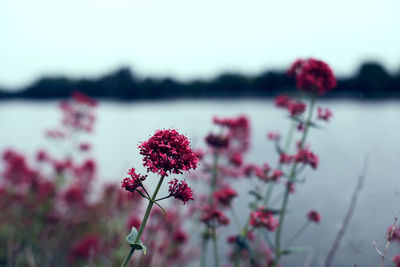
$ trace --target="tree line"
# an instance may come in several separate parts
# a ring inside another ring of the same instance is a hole
[[[187,82],[183,82],[170,78],[154,78],[138,77],[128,68],[122,68],[96,79],[71,79],[64,77],[43,77],[25,88],[14,91],[0,89],[0,99],[35,99],[40,100],[65,98],[70,96],[73,91],[77,90],[92,97],[103,99],[126,101],[141,100],[150,100],[180,98],[229,98],[252,97],[272,97],[282,92],[295,92],[294,81],[282,71],[266,71],[258,75],[248,76],[236,73],[226,73],[209,80],[194,80]],[[337,87],[325,96],[329,98],[365,98],[369,99],[390,98],[400,98],[400,71],[394,74],[387,72],[383,66],[376,62],[367,62],[362,64],[356,73],[349,78],[339,77]]]

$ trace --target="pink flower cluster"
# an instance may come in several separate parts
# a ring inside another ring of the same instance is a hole
[[[216,149],[226,149],[229,145],[229,140],[227,137],[210,133],[210,134],[206,136],[206,143],[210,146]]]
[[[88,132],[92,131],[95,119],[95,114],[94,116],[93,108],[97,105],[96,101],[89,97],[77,91],[72,94],[72,101],[64,101],[60,103],[60,107],[63,113],[63,117],[62,121],[64,125],[71,127],[77,130],[87,131]]]
[[[307,215],[308,220],[312,222],[319,223],[321,219],[321,218],[320,214],[316,211],[314,210],[312,210],[308,212]]]
[[[250,136],[250,123],[247,117],[242,115],[234,118],[222,118],[214,117],[213,121],[217,125],[228,128],[228,133],[222,137],[229,139],[229,147],[230,153],[243,153],[249,150]]]
[[[330,121],[328,120],[332,117],[333,113],[327,108],[323,109],[322,107],[318,107],[317,110],[317,115],[318,119],[326,121]]]
[[[185,204],[190,200],[194,200],[193,198],[193,194],[192,190],[187,184],[185,181],[180,181],[176,179],[173,179],[173,180],[169,182],[169,195],[174,197],[177,199],[181,200]]]
[[[205,206],[202,211],[200,218],[200,222],[201,221],[209,225],[215,225],[213,226],[220,225],[228,225],[230,221],[228,217],[221,211],[216,208],[217,207],[210,205],[212,206]]]
[[[392,260],[396,265],[396,267],[400,267],[400,255],[397,255],[393,257]]]
[[[237,194],[235,190],[228,186],[227,186],[215,191],[213,195],[214,197],[221,205],[229,207],[230,206],[233,199],[234,198],[238,195]]]
[[[254,227],[264,227],[270,231],[275,231],[279,225],[279,221],[275,218],[271,212],[267,211],[266,211],[265,207],[261,207],[256,211],[251,212],[250,217],[250,225]]]
[[[275,105],[279,108],[285,109],[289,111],[290,116],[294,117],[302,115],[305,111],[307,107],[308,106],[304,103],[300,101],[296,101],[290,98],[289,96],[283,94],[281,95],[276,96],[275,101]]]
[[[279,160],[280,164],[289,164],[293,162],[306,164],[310,165],[314,170],[318,167],[319,159],[317,155],[312,152],[309,148],[303,148],[298,150],[298,152],[294,155],[289,155],[285,153],[281,153],[280,156]]]
[[[329,65],[322,61],[311,58],[307,59],[299,59],[294,62],[287,72],[288,75],[296,78],[297,86],[299,90],[301,90],[320,94],[324,94],[336,86],[336,80],[334,75]]]
[[[141,183],[146,179],[147,175],[145,175],[137,174],[134,168],[131,168],[127,173],[130,177],[125,178],[122,183],[122,188],[124,188],[128,191],[133,193],[138,188],[144,185]]]
[[[94,258],[98,250],[99,250],[100,240],[97,235],[88,235],[73,245],[69,252],[69,259],[70,263],[75,262],[80,259],[87,259],[91,257]]]
[[[303,149],[299,149],[296,155],[294,155],[294,161],[297,163],[301,163],[310,165],[313,169],[316,169],[318,166],[319,160],[318,156],[313,153],[312,151],[307,148],[301,148]]]
[[[291,116],[298,116],[302,114],[303,114],[306,109],[306,104],[302,102],[296,101],[298,102],[290,101],[287,107]]]
[[[140,153],[143,157],[144,165],[149,172],[157,173],[162,176],[168,176],[168,173],[180,174],[184,171],[197,168],[198,159],[197,155],[191,150],[189,141],[186,136],[179,134],[175,129],[167,129],[165,130],[159,130],[148,140],[139,145]]]
[[[249,169],[249,174],[251,174],[251,172],[254,172],[255,176],[256,176],[261,180],[265,182],[269,182],[271,181],[278,182],[280,178],[281,177],[282,177],[284,173],[281,170],[277,169],[276,169],[272,171],[272,168],[267,164],[269,163],[264,163],[263,166],[260,167],[256,165],[250,165],[246,166],[251,169]]]

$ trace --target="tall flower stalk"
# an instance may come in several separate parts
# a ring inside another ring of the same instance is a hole
[[[136,249],[141,249],[146,253],[146,248],[140,239],[144,231],[147,222],[151,213],[154,203],[158,206],[166,213],[158,202],[171,197],[181,200],[184,204],[193,199],[191,189],[184,180],[179,181],[176,179],[170,181],[169,194],[157,200],[157,196],[164,180],[169,174],[180,174],[191,169],[196,169],[198,160],[197,155],[191,150],[189,141],[185,136],[180,134],[175,130],[167,129],[169,130],[159,130],[148,140],[139,145],[140,153],[143,157],[143,164],[147,171],[158,174],[160,177],[154,193],[150,196],[143,183],[146,179],[147,175],[137,174],[134,168],[128,171],[129,177],[124,179],[122,183],[123,188],[132,193],[137,193],[148,200],[148,204],[138,232],[133,226],[131,233],[126,237],[130,245],[130,249],[121,266],[126,267]]]
[[[251,210],[246,223],[236,238],[234,244],[234,266],[240,266],[242,251],[250,255],[250,263],[254,261],[254,250],[249,245],[250,240],[248,236],[258,229],[265,229],[263,236],[272,253],[271,260],[267,262],[267,266],[277,266],[282,256],[287,254],[291,251],[282,246],[282,236],[290,195],[295,192],[295,185],[300,181],[298,176],[307,165],[316,170],[319,160],[306,143],[310,129],[317,124],[314,120],[315,110],[318,110],[317,119],[328,121],[332,114],[330,110],[316,107],[317,96],[325,93],[333,88],[336,82],[330,67],[322,61],[313,59],[305,60],[297,60],[288,71],[288,75],[295,78],[299,94],[298,98],[294,100],[285,95],[278,96],[275,100],[275,105],[288,111],[291,121],[283,147],[280,146],[280,134],[276,132],[268,132],[268,138],[274,141],[279,157],[277,167],[273,170],[266,162],[261,168],[256,166],[249,166],[255,176],[265,183],[261,190],[257,188],[251,192],[256,197],[251,206]],[[280,179],[286,179],[279,208],[273,208],[274,204],[280,195],[275,200],[271,201],[274,190],[277,186]],[[292,155],[290,151],[296,131],[302,132],[300,139],[296,144],[296,151]],[[289,242],[293,241],[305,230],[303,226]],[[302,100],[310,95],[310,100],[307,106]],[[274,239],[269,238],[274,234]],[[285,168],[289,168],[286,173]]]
[[[308,164],[315,169],[318,163],[318,157],[306,148],[304,148],[310,128],[313,124],[313,115],[315,107],[317,95],[321,95],[325,93],[336,85],[336,81],[331,69],[327,64],[321,61],[313,59],[308,59],[306,60],[297,60],[288,71],[288,75],[295,77],[298,89],[307,93],[311,94],[311,99],[309,105],[307,118],[305,122],[300,122],[303,131],[301,139],[298,145],[298,152],[294,159],[288,177],[288,183],[294,183],[299,172],[297,168],[300,163]],[[281,243],[284,221],[289,201],[290,191],[291,190],[288,186],[285,188],[283,200],[279,212],[279,225],[276,232],[274,248],[275,252],[275,259],[272,266],[277,266],[284,251]],[[328,120],[331,114],[330,111],[325,113],[326,117],[321,114],[321,108],[318,108],[318,118]],[[296,111],[292,109],[291,113],[295,114]]]

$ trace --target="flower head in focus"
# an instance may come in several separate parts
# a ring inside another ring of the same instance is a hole
[[[164,176],[168,176],[168,173],[180,174],[184,171],[197,168],[198,159],[197,155],[190,147],[190,143],[186,136],[179,134],[175,129],[167,129],[165,130],[159,130],[148,140],[139,145],[140,153],[143,157],[144,165],[148,171]]]

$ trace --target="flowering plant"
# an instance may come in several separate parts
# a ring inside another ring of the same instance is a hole
[[[162,200],[171,197],[181,200],[184,204],[193,199],[191,189],[184,180],[179,181],[176,179],[169,181],[169,195],[157,199],[157,196],[163,182],[164,178],[171,174],[180,174],[191,169],[196,169],[198,160],[197,155],[191,150],[189,141],[186,136],[179,134],[175,129],[167,129],[165,130],[159,130],[150,138],[139,146],[140,153],[143,157],[143,166],[147,167],[147,171],[159,175],[159,179],[154,193],[150,196],[143,183],[146,179],[147,175],[137,174],[134,168],[130,169],[128,173],[129,177],[124,179],[122,183],[123,188],[132,193],[137,192],[139,195],[148,200],[148,204],[142,221],[138,230],[133,226],[130,234],[126,238],[130,245],[130,249],[121,266],[126,266],[135,250],[141,248],[146,255],[146,247],[140,239],[152,210],[153,205],[156,204],[166,214],[165,210],[158,202]]]

